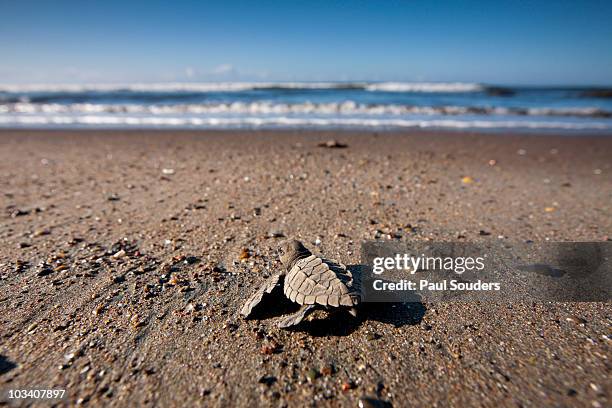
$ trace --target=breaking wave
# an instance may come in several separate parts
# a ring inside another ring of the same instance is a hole
[[[557,108],[524,108],[461,106],[419,106],[388,104],[362,104],[351,101],[344,102],[316,103],[307,102],[290,104],[286,103],[258,102],[246,103],[242,102],[224,103],[160,105],[124,104],[97,104],[85,103],[69,104],[13,103],[0,105],[0,114],[94,114],[99,113],[112,114],[180,115],[186,114],[207,115],[365,115],[369,116],[386,115],[396,116],[405,115],[497,115],[528,116],[580,117],[589,118],[612,118],[612,112],[593,107]]]
[[[75,93],[98,92],[194,92],[206,93],[213,92],[238,92],[252,90],[334,90],[351,89],[375,92],[421,92],[442,93],[475,92],[483,91],[485,86],[475,83],[464,83],[458,82],[446,83],[424,82],[278,82],[226,82],[222,83],[145,83],[123,84],[24,84],[14,85],[10,84],[0,85],[0,92],[15,93]]]
[[[236,82],[214,83],[157,83],[62,85],[50,84],[0,85],[0,126],[67,127],[150,127],[227,128],[270,127],[430,128],[489,129],[499,128],[530,129],[604,130],[609,132],[612,127],[612,100],[585,96],[585,88],[504,87],[462,82],[364,82]]]

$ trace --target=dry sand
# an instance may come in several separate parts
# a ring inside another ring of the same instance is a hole
[[[274,252],[281,235],[302,239],[311,249],[348,264],[358,263],[360,242],[369,238],[412,240],[608,240],[611,233],[612,138],[594,137],[420,133],[239,132],[7,131],[0,133],[0,386],[4,403],[7,388],[64,388],[68,397],[59,405],[122,406],[356,406],[363,395],[390,402],[395,406],[609,406],[612,387],[610,376],[610,303],[448,304],[368,305],[359,321],[320,314],[293,332],[276,329],[273,318],[243,322],[236,314],[243,301],[278,265]],[[322,148],[316,144],[333,138],[349,145],[345,148]]]

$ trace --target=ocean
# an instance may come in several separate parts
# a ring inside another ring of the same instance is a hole
[[[466,83],[363,82],[287,82],[253,83],[236,82],[232,83],[181,83],[66,85],[0,85],[0,128],[169,128],[244,129],[306,128],[311,129],[377,129],[382,130],[419,128],[477,130],[498,130],[612,133],[612,91],[605,89],[578,87],[513,87]]]

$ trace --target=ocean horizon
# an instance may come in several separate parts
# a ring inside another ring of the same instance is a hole
[[[463,82],[403,82],[347,81],[304,82],[231,82],[96,84],[0,84],[0,128],[169,128],[206,129],[256,129],[295,128],[318,129],[432,129],[546,131],[573,132],[577,131],[612,133],[612,90],[603,87],[569,86],[513,86]]]

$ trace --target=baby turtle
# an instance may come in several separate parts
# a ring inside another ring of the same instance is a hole
[[[279,248],[280,259],[286,270],[281,271],[274,275],[256,292],[250,297],[241,309],[241,314],[246,318],[252,315],[253,310],[262,300],[267,295],[272,293],[277,286],[283,285],[283,292],[286,297],[302,306],[297,312],[284,318],[278,323],[278,327],[285,328],[297,325],[309,314],[318,308],[343,308],[356,317],[356,307],[361,301],[360,286],[358,280],[354,280],[350,271],[343,265],[313,255],[302,243],[296,240],[287,240]]]

